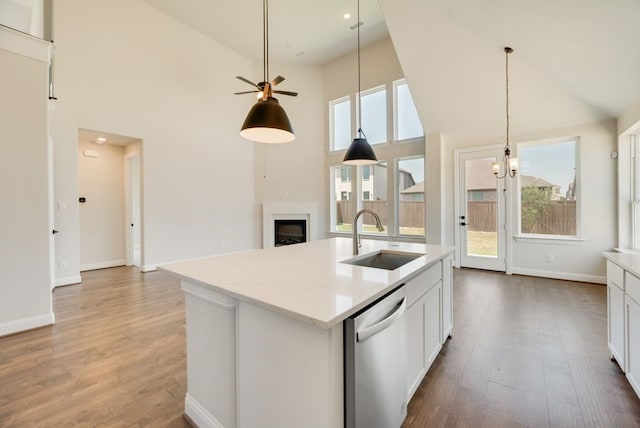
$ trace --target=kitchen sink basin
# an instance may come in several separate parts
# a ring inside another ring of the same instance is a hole
[[[342,263],[366,267],[370,267],[379,269],[394,270],[424,255],[425,254],[394,251],[384,250],[378,251],[361,256],[354,257],[354,258],[342,261]]]

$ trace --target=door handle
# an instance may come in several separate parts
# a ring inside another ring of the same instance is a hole
[[[54,235],[58,233],[59,233],[59,231],[54,229],[52,230],[52,234],[54,234]]]
[[[468,224],[465,222],[460,222],[459,225],[461,226],[465,226]]]
[[[406,309],[406,297],[403,297],[402,301],[398,307],[391,315],[375,324],[357,331],[356,334],[357,342],[361,342],[372,336],[385,329],[395,322],[399,318],[403,315]]]

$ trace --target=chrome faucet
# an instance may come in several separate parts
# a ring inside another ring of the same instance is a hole
[[[357,222],[360,216],[365,213],[369,213],[374,217],[376,222],[376,226],[380,232],[384,232],[384,228],[381,221],[379,217],[375,212],[370,209],[363,209],[358,211],[354,217],[352,225],[353,241],[353,255],[359,255],[359,247],[361,246],[360,237],[357,231]]]

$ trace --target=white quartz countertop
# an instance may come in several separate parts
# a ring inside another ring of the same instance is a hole
[[[605,258],[618,265],[636,276],[640,277],[640,254],[634,253],[606,252],[603,254]]]
[[[157,268],[180,278],[185,281],[203,285],[237,299],[250,302],[322,328],[331,328],[439,260],[453,252],[453,247],[371,240],[362,240],[360,256],[383,249],[425,254],[393,271],[340,263],[352,258],[352,240],[348,238],[334,238],[293,245],[210,257],[160,266]]]

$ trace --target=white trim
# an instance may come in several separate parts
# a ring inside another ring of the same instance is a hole
[[[263,230],[263,248],[271,248],[275,246],[274,232],[274,220],[306,220],[306,231],[307,241],[318,240],[316,232],[317,228],[315,224],[317,220],[317,208],[316,204],[310,203],[263,203],[263,212],[262,216]]]
[[[225,428],[206,408],[196,401],[193,397],[186,393],[185,398],[185,414],[194,424],[196,426],[200,428],[206,427],[215,428]]]
[[[209,302],[226,310],[234,310],[237,306],[238,301],[237,300],[226,295],[215,291],[205,286],[188,281],[182,280],[181,283],[181,288],[185,294],[188,294],[192,296]]]
[[[527,243],[542,244],[576,245],[583,245],[586,241],[586,239],[579,237],[565,236],[557,235],[559,236],[549,235],[517,235],[513,237],[517,242]]]
[[[49,313],[27,318],[7,322],[0,324],[0,337],[11,334],[33,329],[54,324],[55,322],[55,316],[53,312],[49,312]]]
[[[143,273],[155,271],[157,270],[157,265],[155,264],[149,264],[147,265],[142,265],[140,268],[140,269]]]
[[[55,279],[55,287],[64,286],[68,285],[81,283],[81,277],[78,273],[78,275],[69,276],[65,277],[60,277]]]
[[[90,270],[94,270],[115,267],[122,266],[126,266],[126,259],[117,259],[119,260],[114,260],[102,262],[87,264],[81,265],[79,270],[81,272]]]
[[[538,277],[572,281],[593,283],[602,284],[606,284],[606,276],[592,275],[566,272],[548,271],[535,269],[512,267],[512,273],[514,274]]]
[[[40,61],[49,63],[54,51],[55,47],[52,43],[7,27],[0,25],[0,49]]]

